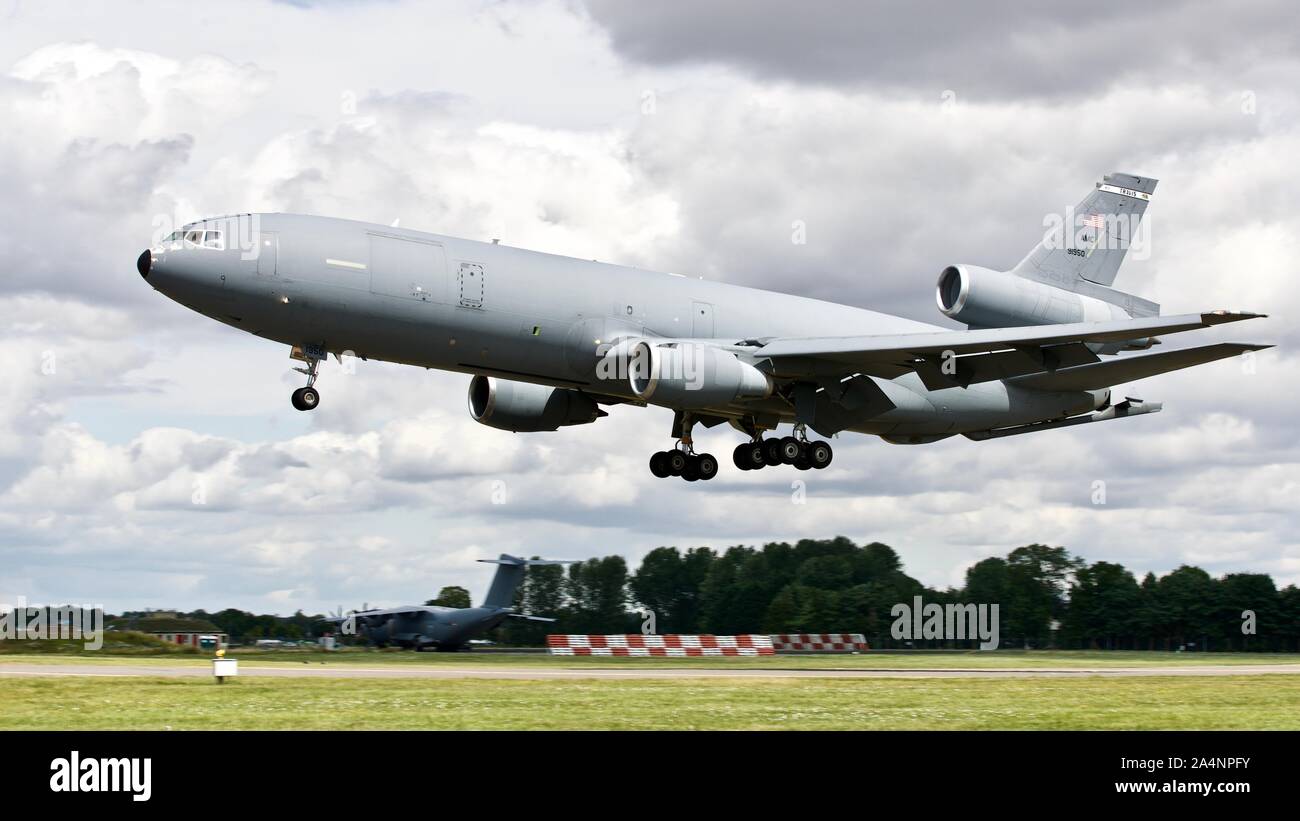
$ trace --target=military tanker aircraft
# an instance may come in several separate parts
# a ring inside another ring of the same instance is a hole
[[[291,395],[293,407],[306,412],[319,406],[318,365],[332,353],[470,374],[467,405],[475,421],[504,431],[537,432],[596,422],[611,405],[661,406],[675,411],[671,434],[676,444],[648,460],[654,475],[706,481],[719,473],[718,459],[693,447],[693,426],[728,423],[744,436],[731,456],[741,471],[786,464],[802,470],[827,468],[834,455],[827,438],[843,433],[872,434],[896,444],[926,444],[959,434],[980,441],[1151,413],[1161,404],[1112,396],[1112,386],[1270,346],[1227,342],[1143,354],[1163,336],[1263,316],[1223,309],[1162,317],[1158,304],[1111,287],[1157,185],[1149,176],[1107,174],[1062,223],[1008,271],[958,263],[942,267],[935,292],[939,311],[968,328],[950,329],[848,305],[376,224],[294,214],[241,214],[203,219],[172,233],[138,256],[137,269],[151,287],[207,317],[287,346],[306,382]]]

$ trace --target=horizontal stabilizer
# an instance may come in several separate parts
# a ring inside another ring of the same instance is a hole
[[[558,560],[526,559],[505,554],[501,554],[497,559],[480,559],[479,562],[515,566],[536,566],[559,565],[574,563],[577,560]]]
[[[1220,343],[1207,346],[1126,357],[1092,364],[1087,364],[1019,377],[1010,381],[1016,386],[1042,390],[1061,391],[1077,391],[1096,390],[1168,372],[1271,347],[1270,345],[1231,343]]]

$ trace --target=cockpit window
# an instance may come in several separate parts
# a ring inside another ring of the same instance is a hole
[[[203,237],[203,231],[197,230],[190,230],[185,236],[186,242],[196,245],[202,245]]]
[[[204,247],[216,249],[220,250],[224,249],[224,243],[221,231],[211,230],[205,231]]]

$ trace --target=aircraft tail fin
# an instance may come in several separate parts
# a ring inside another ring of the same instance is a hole
[[[1106,175],[1086,197],[1060,220],[1060,225],[1051,225],[1042,240],[1012,271],[1015,275],[1073,291],[1085,291],[1099,297],[1098,289],[1079,285],[1083,282],[1110,288],[1129,248],[1142,240],[1138,233],[1141,221],[1158,181],[1151,178],[1116,172]]]
[[[561,560],[526,559],[502,553],[497,559],[487,559],[478,561],[497,564],[498,568],[482,606],[492,608],[508,608],[514,604],[514,596],[528,566],[569,564],[569,562]]]

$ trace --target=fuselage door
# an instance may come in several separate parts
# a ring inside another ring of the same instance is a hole
[[[257,259],[257,275],[262,276],[275,276],[277,272],[278,258],[278,234],[274,232],[260,232]]]
[[[692,338],[712,338],[714,334],[714,313],[712,304],[703,302],[693,302],[692,307]]]
[[[477,308],[482,308],[484,303],[485,279],[484,265],[468,262],[460,262],[458,274],[459,294],[459,303],[462,307]]]
[[[372,234],[370,252],[371,293],[429,302],[440,302],[444,300],[445,257],[442,245],[423,241]]]

